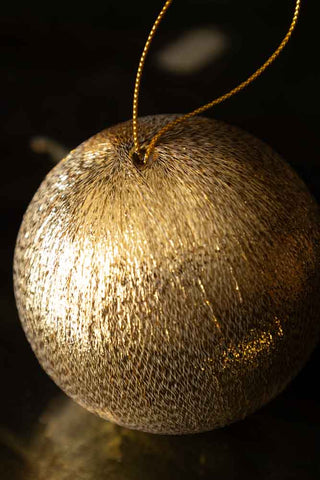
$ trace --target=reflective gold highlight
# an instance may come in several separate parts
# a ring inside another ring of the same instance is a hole
[[[305,362],[316,341],[319,329],[320,236],[318,207],[302,182],[287,164],[269,147],[245,132],[217,121],[197,117],[164,135],[144,170],[139,170],[131,163],[130,152],[133,147],[131,121],[100,132],[73,151],[49,173],[34,197],[24,217],[16,245],[14,268],[15,293],[21,321],[27,336],[42,366],[62,389],[80,404],[103,417],[128,427],[158,433],[182,434],[213,429],[244,417],[279,393]],[[176,116],[158,116],[139,119],[141,145]]]

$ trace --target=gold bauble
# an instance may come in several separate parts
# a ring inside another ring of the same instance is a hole
[[[43,368],[66,393],[83,406],[107,419],[128,427],[156,433],[179,434],[210,430],[244,417],[278,394],[302,366],[315,344],[319,328],[320,295],[320,224],[318,207],[303,183],[288,165],[267,145],[239,129],[214,120],[196,117],[166,133],[156,147],[144,168],[135,165],[130,154],[132,147],[131,122],[112,127],[96,135],[75,149],[48,174],[33,199],[24,217],[17,241],[14,264],[15,293],[23,328]],[[139,119],[141,145],[145,144],[174,116],[156,116]]]

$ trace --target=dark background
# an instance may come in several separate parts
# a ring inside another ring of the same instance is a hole
[[[283,393],[268,405],[244,421],[219,431],[188,437],[158,437],[114,427],[86,412],[65,397],[40,368],[25,338],[18,319],[13,296],[11,274],[14,243],[22,216],[39,183],[52,166],[49,156],[37,154],[30,149],[31,137],[45,135],[70,149],[102,129],[130,118],[133,86],[139,56],[152,23],[161,7],[161,1],[124,0],[93,2],[9,2],[1,6],[0,40],[1,50],[1,81],[0,108],[2,116],[1,158],[1,220],[0,371],[2,387],[0,397],[0,479],[146,479],[197,478],[307,480],[320,478],[320,395],[318,391],[319,347],[313,354],[305,368]],[[285,33],[292,14],[294,0],[176,0],[170,9],[153,44],[143,78],[140,114],[187,112],[225,92],[247,77],[271,53]],[[281,57],[256,83],[240,94],[206,114],[242,127],[266,141],[284,156],[299,173],[315,197],[320,201],[319,111],[320,99],[318,88],[320,81],[318,26],[318,0],[303,1],[301,19],[294,37]],[[168,72],[156,62],[157,53],[188,30],[202,26],[219,27],[231,41],[230,47],[220,59],[209,63],[200,71],[183,74]]]

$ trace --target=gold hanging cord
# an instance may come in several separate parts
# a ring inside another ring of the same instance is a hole
[[[176,119],[164,126],[152,139],[143,155],[142,154],[138,138],[138,103],[141,80],[144,63],[151,44],[152,40],[161,21],[173,0],[167,0],[153,25],[145,45],[138,67],[135,84],[133,102],[133,137],[135,154],[139,157],[143,164],[146,162],[155,146],[163,135],[177,125],[196,115],[200,114],[214,106],[221,103],[226,100],[235,95],[245,88],[259,77],[275,60],[280,54],[287,44],[296,26],[298,19],[301,6],[301,0],[296,0],[295,8],[293,18],[289,29],[286,35],[278,47],[275,51],[262,66],[258,69],[246,80],[227,93],[200,107],[191,112]]]

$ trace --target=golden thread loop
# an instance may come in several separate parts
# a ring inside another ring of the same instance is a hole
[[[136,76],[133,99],[133,121],[132,119],[133,127],[133,139],[135,152],[139,157],[141,150],[138,138],[138,103],[139,95],[142,73],[146,58],[148,52],[152,41],[158,27],[160,23],[166,12],[170,6],[173,0],[167,0],[153,25],[146,42],[141,56]]]
[[[255,71],[251,76],[234,88],[225,94],[202,106],[189,113],[182,116],[165,125],[152,139],[146,150],[143,161],[146,162],[151,152],[162,136],[177,125],[196,115],[200,114],[214,106],[221,103],[235,95],[244,89],[262,75],[267,68],[272,64],[281,53],[289,41],[296,26],[301,8],[301,0],[296,0],[295,8],[293,18],[291,24],[287,33],[278,47],[262,66]],[[139,156],[141,150],[138,140],[138,98],[142,72],[143,67],[148,50],[157,28],[165,13],[173,0],[168,0],[165,4],[151,30],[140,60],[136,81],[134,93],[133,112],[133,135],[135,150]]]

